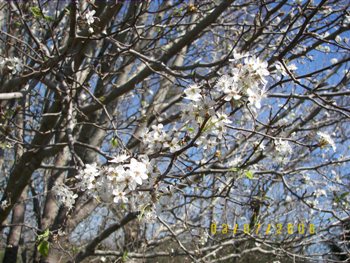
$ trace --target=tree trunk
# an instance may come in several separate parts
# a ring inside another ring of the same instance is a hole
[[[25,188],[13,209],[12,218],[11,222],[12,226],[10,230],[7,241],[7,245],[3,261],[4,263],[9,262],[17,262],[18,251],[20,239],[21,239],[22,225],[24,221],[25,213],[25,204],[24,202],[27,197],[27,192],[26,188]],[[25,97],[22,100],[22,110],[17,114],[16,119],[16,123],[17,127],[24,127],[24,115]],[[15,156],[17,161],[23,153],[23,148],[21,144],[17,144],[15,147],[16,152]],[[18,128],[15,133],[18,141],[23,141],[23,137],[24,137],[22,129]]]
[[[7,241],[7,245],[3,261],[4,263],[11,262],[16,262],[17,260],[18,250],[20,238],[21,236],[22,228],[21,224],[23,224],[24,220],[25,210],[25,206],[24,202],[22,202],[26,197],[28,192],[24,191],[20,199],[18,204],[14,206],[11,223],[13,225],[15,225],[10,228],[10,232]]]

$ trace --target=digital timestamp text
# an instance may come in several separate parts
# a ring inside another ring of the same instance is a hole
[[[293,234],[306,235],[310,234],[312,235],[316,233],[315,225],[311,223],[310,224],[300,223],[294,224],[296,223],[290,223],[284,224],[280,223],[274,224],[257,224],[253,226],[249,224],[234,224],[232,227],[228,224],[218,224],[214,222],[210,226],[210,233],[213,235],[217,234],[230,235],[230,234],[234,235],[240,233],[248,234],[253,235],[280,235],[284,234],[293,235]]]

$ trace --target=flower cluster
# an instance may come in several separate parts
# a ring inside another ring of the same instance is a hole
[[[159,124],[157,125],[153,125],[152,124],[151,129],[147,128],[143,131],[141,138],[142,142],[146,145],[145,152],[148,153],[153,153],[161,150],[164,146],[164,142],[170,140],[170,136],[169,135],[164,129],[164,128],[163,124]]]
[[[0,207],[0,208],[4,210],[5,209],[10,205],[8,201],[9,200],[5,200],[1,202]]]
[[[212,125],[212,130],[211,128],[212,134],[214,134],[218,139],[222,139],[226,131],[227,130],[226,125],[231,123],[231,121],[229,119],[227,114],[223,113],[218,113],[218,114],[212,117],[211,121]]]
[[[330,145],[335,153],[336,150],[336,146],[334,141],[329,134],[327,134],[323,132],[318,132],[317,134],[319,137],[319,145],[322,149],[323,148],[329,145],[329,147]]]
[[[13,75],[20,73],[22,71],[23,65],[20,59],[16,57],[12,57],[14,58],[0,58],[0,72],[3,74],[9,73]]]
[[[288,76],[288,74],[284,67],[283,66],[281,62],[276,62],[275,65],[276,69],[278,73],[284,76]],[[293,72],[293,71],[297,70],[297,66],[295,64],[291,64],[286,66],[288,70],[289,71]]]
[[[79,181],[78,187],[82,190],[91,190],[95,188],[96,182],[97,179],[100,174],[100,170],[97,168],[97,164],[95,163],[91,164],[86,164],[85,169],[79,172],[76,177],[80,182]]]
[[[191,85],[187,88],[186,88],[184,92],[185,92],[186,96],[185,98],[190,100],[193,101],[197,102],[201,100],[202,98],[200,87],[196,84],[192,84],[194,85]]]
[[[182,105],[182,122],[188,127],[196,131],[197,131],[200,126],[203,122],[205,118],[207,118],[215,116],[215,106],[216,102],[209,95],[203,94],[201,89],[198,85],[194,84],[185,89],[184,93],[188,95],[185,98],[191,102]],[[193,90],[196,90],[196,94],[192,93]]]
[[[142,185],[147,178],[151,170],[150,162],[146,156],[139,157],[140,161],[127,155],[121,155],[112,160],[110,165],[105,168],[97,168],[97,164],[87,164],[85,168],[77,174],[76,178],[79,180],[78,186],[82,191],[86,190],[95,197],[102,201],[109,202],[112,196],[113,198],[113,202],[118,203],[128,203],[131,194],[136,192],[137,187]]]
[[[290,155],[292,154],[293,150],[289,142],[281,139],[274,141],[275,147],[275,152],[276,150],[274,157],[278,162],[288,161]]]
[[[260,59],[253,56],[235,54],[235,59],[236,65],[229,74],[225,74],[220,77],[216,83],[215,88],[220,92],[224,94],[224,99],[227,101],[236,100],[234,101],[239,101],[243,96],[247,96],[249,101],[251,105],[258,109],[261,107],[261,101],[265,96],[265,88],[267,81],[265,77],[269,76],[269,72],[267,69],[268,63],[260,61]],[[243,64],[237,62],[243,58]]]
[[[65,205],[68,209],[72,208],[75,202],[75,200],[78,196],[77,194],[73,194],[75,193],[69,188],[66,185],[62,184],[58,185],[55,185],[52,190],[56,197],[59,203]]]
[[[84,17],[89,27],[89,33],[91,33],[91,35],[94,31],[92,27],[91,26],[94,22],[95,18],[94,16],[96,12],[95,10],[88,10],[85,14],[85,16]]]
[[[165,127],[161,124],[151,126],[151,129],[146,128],[140,136],[143,147],[143,151],[147,154],[158,152],[164,150],[168,150],[172,153],[179,151],[185,143],[196,137],[196,144],[206,148],[209,142],[214,145],[226,135],[227,131],[227,125],[231,123],[229,117],[223,110],[219,110],[218,104],[222,101],[239,101],[246,98],[254,108],[259,109],[261,106],[261,101],[265,96],[265,87],[267,83],[266,77],[270,75],[267,69],[267,63],[262,61],[254,56],[247,54],[240,54],[234,51],[234,59],[233,68],[229,74],[225,74],[220,77],[212,89],[206,86],[208,83],[203,83],[189,85],[184,91],[184,95],[185,100],[181,105],[181,121],[177,123],[176,127]]]
[[[246,100],[256,109],[260,108],[261,101],[265,95],[266,78],[269,74],[266,63],[255,57],[248,54],[242,54],[234,53],[235,60],[234,67],[229,74],[222,75],[211,89],[208,83],[201,83],[189,85],[184,91],[184,101],[179,105],[181,111],[180,120],[175,126],[158,123],[142,129],[139,134],[140,146],[140,154],[146,154],[133,157],[127,154],[122,154],[109,161],[109,166],[98,168],[96,164],[88,164],[76,177],[79,181],[78,186],[82,191],[86,191],[99,200],[106,202],[113,202],[119,204],[128,204],[130,209],[138,209],[145,212],[148,217],[153,218],[157,207],[153,205],[156,199],[149,191],[145,191],[145,187],[140,188],[146,184],[153,186],[150,176],[152,169],[148,156],[164,151],[181,154],[181,150],[187,150],[187,145],[199,147],[207,151],[213,150],[215,157],[220,158],[220,154],[216,153],[215,149],[217,145],[227,134],[228,126],[231,122],[230,117],[226,111],[227,107],[222,107],[224,102]],[[86,20],[93,21],[93,14],[89,14]],[[243,60],[239,64],[238,60]]]

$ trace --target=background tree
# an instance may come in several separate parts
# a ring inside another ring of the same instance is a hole
[[[119,262],[124,261],[195,262],[342,262],[349,259],[349,104],[349,33],[350,17],[348,1],[180,1],[73,1],[8,1],[0,3],[0,71],[0,153],[1,189],[0,214],[3,262]]]

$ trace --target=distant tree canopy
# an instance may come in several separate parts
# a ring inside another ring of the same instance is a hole
[[[0,227],[2,234],[0,253],[3,262],[296,262],[343,262],[349,260],[350,143],[350,90],[349,86],[350,34],[350,1],[291,1],[208,0],[101,1],[9,1],[0,2]]]

